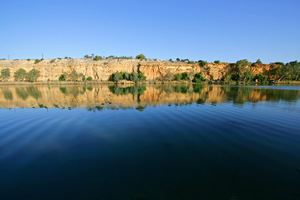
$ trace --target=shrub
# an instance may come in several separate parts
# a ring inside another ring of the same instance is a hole
[[[242,59],[244,60],[240,60],[236,62],[237,68],[236,68],[238,72],[240,78],[244,79],[244,81],[246,77],[245,74],[247,71],[248,71],[246,67],[250,64],[247,59]]]
[[[73,81],[77,81],[79,76],[76,71],[76,70],[73,69],[73,70],[69,75],[70,80]]]
[[[55,61],[55,59],[53,59],[49,62],[52,63],[56,62]]]
[[[94,61],[98,61],[104,59],[100,56],[98,56],[96,55],[93,59]]]
[[[146,77],[143,72],[139,72],[138,75],[138,80],[141,81],[146,81]]]
[[[1,72],[1,77],[7,81],[7,80],[10,75],[10,69],[6,68],[4,69],[2,69]]]
[[[193,81],[193,82],[198,83],[202,83],[200,82],[206,81],[206,79],[203,75],[201,71],[200,73],[195,74]]]
[[[199,60],[198,62],[200,67],[205,67],[207,65],[207,61]]]
[[[182,78],[182,74],[180,73],[176,74],[175,75],[175,79],[176,81],[180,81]]]
[[[262,62],[259,58],[256,62],[256,64],[262,64]]]
[[[92,81],[92,77],[90,75],[87,79],[88,81]]]
[[[231,81],[232,75],[233,74],[230,73],[226,74],[226,75],[224,79],[225,82],[228,83]]]
[[[215,60],[214,63],[219,64],[220,62],[220,60]]]
[[[239,81],[240,80],[240,76],[238,74],[234,74],[231,76],[231,80],[235,81]]]
[[[242,59],[244,60],[240,60],[236,62],[238,68],[239,67],[245,67],[249,65],[249,61],[246,59]]]
[[[188,74],[189,73],[186,72],[182,73],[182,80],[189,80]]]
[[[65,74],[63,74],[59,76],[59,81],[66,81],[67,77],[67,75]]]
[[[130,74],[128,72],[124,72],[123,77],[123,79],[128,80],[130,80]]]
[[[32,59],[27,59],[27,61],[30,61]]]
[[[248,69],[244,74],[243,78],[245,82],[249,82],[253,80],[254,76],[254,73],[252,71]]]
[[[275,62],[275,64],[283,66],[284,66],[286,65],[282,62]]]
[[[137,59],[143,60],[146,59],[145,55],[141,54],[140,54],[136,56],[136,60]]]
[[[42,59],[35,59],[34,64],[36,64],[42,61]]]
[[[40,71],[35,69],[33,69],[29,71],[26,76],[26,79],[31,82],[36,82],[38,78],[40,75]]]
[[[14,80],[17,81],[24,81],[24,80],[26,76],[26,71],[25,70],[21,68],[22,69],[18,69],[14,74]]]
[[[256,79],[262,84],[263,84],[267,81],[267,77],[261,74],[257,75],[253,78]]]
[[[138,82],[139,78],[138,73],[134,72],[133,71],[130,75],[130,80],[136,82]]]
[[[84,74],[82,77],[82,81],[85,81],[86,79]]]

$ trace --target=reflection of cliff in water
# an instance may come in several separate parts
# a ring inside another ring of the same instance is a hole
[[[249,87],[222,86],[196,85],[166,85],[155,85],[151,86],[139,85],[127,87],[101,85],[95,86],[63,86],[59,87],[47,86],[34,86],[26,87],[10,86],[0,87],[0,107],[5,108],[38,108],[42,107],[51,108],[87,108],[90,110],[100,110],[104,108],[118,109],[119,108],[135,108],[141,111],[147,106],[154,106],[162,104],[168,105],[172,104],[179,105],[183,105],[193,103],[203,104],[208,103],[216,104],[229,101],[235,104],[243,104],[247,102],[251,102],[255,103],[261,101],[278,101],[295,102],[299,99],[300,90],[267,89],[263,88]]]

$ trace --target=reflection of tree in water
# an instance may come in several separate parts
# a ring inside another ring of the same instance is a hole
[[[5,87],[1,89],[3,90],[2,91],[5,99],[8,100],[12,100],[13,98],[13,96],[9,88]]]
[[[80,91],[80,94],[84,94],[86,92],[86,88],[87,87],[83,86]]]
[[[196,103],[199,104],[205,104],[206,101],[208,97],[208,92],[204,93],[203,92],[203,88],[204,90],[205,86],[201,84],[197,84],[193,85],[193,90],[195,93],[199,93],[200,94],[200,98],[198,99]]]
[[[28,94],[25,89],[24,87],[18,87],[15,89],[16,91],[17,96],[23,99],[24,100],[26,100],[28,98]]]
[[[259,88],[247,87],[231,87],[227,86],[229,87],[222,87],[223,90],[227,98],[227,100],[231,100],[235,103],[240,104],[242,104],[248,101],[255,102],[262,100],[271,101],[278,101],[283,100],[291,102],[293,101],[297,101],[299,95],[297,90],[279,90]]]
[[[93,89],[93,87],[89,86],[86,88],[90,91],[94,90]]]
[[[126,95],[130,94],[135,95],[142,95],[146,89],[146,86],[144,85],[137,85],[130,87],[123,87],[125,88],[120,87],[117,85],[112,85],[114,86],[109,86],[109,90],[114,94],[119,95],[117,96],[122,95]]]
[[[145,110],[144,109],[148,106],[140,106],[136,107],[136,111],[137,110],[141,112]]]
[[[86,91],[86,87],[81,87],[74,86],[70,87],[61,87],[59,88],[62,93],[66,95],[72,94],[70,95],[72,95],[76,98],[79,94],[84,94]]]
[[[76,98],[80,92],[79,88],[77,87],[72,87],[67,89],[70,89],[69,92],[71,94]]]
[[[30,86],[32,87],[27,87],[26,90],[29,95],[36,99],[41,98],[42,94],[41,96],[41,92],[36,88],[38,87]]]
[[[262,95],[266,95],[268,101],[278,101],[283,100],[291,102],[296,102],[299,96],[298,94],[298,90],[281,90],[267,89],[263,89],[260,91]]]
[[[68,92],[66,87],[61,87],[59,88],[62,93],[66,95],[68,95]]]
[[[92,112],[98,111],[102,111],[104,108],[104,106],[97,106],[93,107],[88,107],[87,110],[90,111],[94,111]]]

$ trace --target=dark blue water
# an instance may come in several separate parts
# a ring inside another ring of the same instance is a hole
[[[83,199],[136,200],[176,200],[221,199],[235,200],[266,199],[300,199],[300,87],[286,87],[259,88],[255,87],[189,86],[164,86],[129,88],[120,88],[104,86],[95,86],[88,89],[80,87],[51,88],[47,87],[20,88],[10,87],[0,88],[0,173],[0,199]]]

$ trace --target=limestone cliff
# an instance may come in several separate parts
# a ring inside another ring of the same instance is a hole
[[[0,60],[0,70],[6,68],[10,68],[10,76],[7,81],[15,81],[13,76],[15,71],[21,68],[25,69],[28,73],[32,69],[36,69],[40,71],[40,76],[38,79],[39,82],[46,82],[48,79],[57,81],[60,75],[64,73],[69,73],[73,70],[76,70],[78,74],[82,72],[86,77],[91,76],[93,80],[102,81],[106,81],[109,79],[110,75],[118,71],[121,72],[143,72],[148,80],[154,80],[163,76],[169,72],[172,73],[193,72],[195,73],[202,72],[207,79],[212,80],[219,80],[224,77],[227,73],[231,72],[235,73],[236,64],[226,63],[221,63],[217,64],[213,63],[208,63],[207,67],[201,67],[197,64],[189,64],[182,62],[159,61],[151,60],[142,60],[144,61],[133,59],[128,60],[120,59],[107,59],[99,61],[95,61],[91,59],[56,59],[54,60],[46,59],[34,65],[34,60]],[[273,67],[267,64],[261,64],[251,67],[251,68],[255,75],[261,73],[269,76],[268,71]]]

